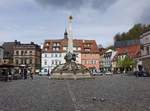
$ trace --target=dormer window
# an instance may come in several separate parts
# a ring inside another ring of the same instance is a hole
[[[53,43],[54,48],[56,46],[60,46],[60,43],[56,42],[57,43]]]
[[[84,49],[86,52],[90,52],[92,50],[90,48],[86,48]]]
[[[56,46],[58,44],[54,43],[53,46]]]
[[[49,49],[45,48],[45,52],[46,51]]]
[[[63,50],[66,51],[67,49],[67,47],[63,47]]]
[[[49,46],[49,43],[46,43],[46,46]]]
[[[81,49],[81,47],[78,47],[78,51],[82,50]]]

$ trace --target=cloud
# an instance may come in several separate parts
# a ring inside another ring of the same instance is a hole
[[[43,6],[54,7],[58,9],[61,9],[61,11],[63,7],[63,9],[72,10],[79,10],[81,7],[86,6],[92,7],[94,9],[100,9],[100,11],[104,10],[108,8],[116,2],[119,0],[35,0],[36,2]]]
[[[149,24],[150,24],[150,12],[149,14],[150,8],[150,0],[149,3],[148,2],[147,6],[145,6],[140,16],[139,15],[139,20],[138,21],[142,23]]]

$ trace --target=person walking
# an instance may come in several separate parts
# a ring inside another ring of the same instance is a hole
[[[33,81],[33,74],[34,73],[30,72],[30,77]]]

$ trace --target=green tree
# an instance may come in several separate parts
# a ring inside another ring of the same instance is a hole
[[[114,36],[114,40],[117,41],[132,40],[139,39],[141,34],[146,33],[144,32],[150,31],[150,25],[140,24],[135,24],[129,31],[125,33],[126,32],[120,33],[122,34],[119,33]]]
[[[123,59],[118,59],[117,63],[118,67],[125,69],[127,71],[132,70],[132,68],[136,65],[136,61],[128,56],[127,56]]]

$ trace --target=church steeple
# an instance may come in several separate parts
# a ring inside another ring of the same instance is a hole
[[[64,34],[64,39],[68,39],[68,34],[66,28]]]

